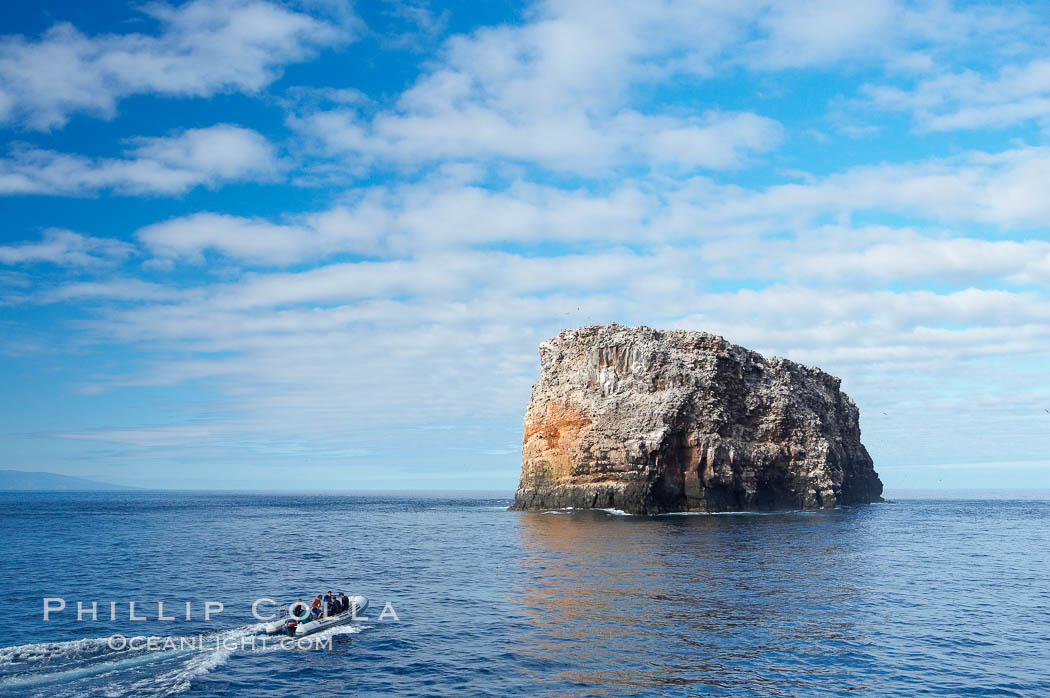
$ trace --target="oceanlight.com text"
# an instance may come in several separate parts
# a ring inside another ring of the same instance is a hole
[[[210,636],[162,637],[152,637],[140,636],[128,637],[117,634],[108,638],[107,643],[110,649],[116,651],[124,650],[153,652],[176,651],[248,651],[263,650],[278,647],[285,649],[332,649],[333,636],[300,638],[259,636],[221,637]]]

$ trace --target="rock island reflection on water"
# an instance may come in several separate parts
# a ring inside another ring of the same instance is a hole
[[[596,695],[680,686],[741,688],[790,695],[792,685],[812,687],[823,676],[835,680],[835,690],[873,689],[871,674],[852,664],[849,652],[878,643],[868,623],[868,547],[863,508],[778,513],[768,515],[619,517],[596,511],[576,511],[564,516],[529,511],[520,517],[518,528],[525,554],[524,573],[514,589],[529,620],[512,643],[529,647],[535,664],[548,666],[549,676],[537,671],[535,681],[571,682],[593,687]]]
[[[819,369],[779,358],[768,358],[708,333],[629,327],[613,324],[564,331],[540,346],[541,376],[533,388],[524,421],[522,473],[514,504],[515,509],[610,508],[636,514],[822,508],[881,501],[882,484],[860,439],[859,408],[840,388],[840,380]]]

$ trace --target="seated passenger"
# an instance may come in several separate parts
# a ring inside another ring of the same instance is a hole
[[[344,613],[348,611],[350,607],[350,602],[348,597],[344,593],[340,592],[339,597],[340,612]]]
[[[307,610],[307,608],[300,597],[292,607],[291,612],[292,617],[298,618],[303,617]]]
[[[322,599],[319,594],[313,601],[311,605],[311,613],[312,619],[316,619],[321,617],[323,615],[324,611],[322,604]]]

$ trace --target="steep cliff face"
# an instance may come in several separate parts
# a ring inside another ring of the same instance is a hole
[[[818,369],[779,358],[769,359],[708,333],[658,330],[614,324],[567,330],[540,346],[541,372],[525,414],[522,473],[514,504],[516,509],[614,508],[640,514],[682,511],[718,511],[814,508],[879,501],[883,486],[860,439],[859,412],[853,401],[840,390],[840,380]]]

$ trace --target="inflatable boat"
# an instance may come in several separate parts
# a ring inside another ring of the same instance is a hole
[[[319,618],[305,622],[293,617],[284,617],[269,623],[265,626],[265,632],[269,634],[285,634],[300,637],[333,627],[344,624],[356,619],[368,607],[368,601],[365,596],[349,596],[349,610],[337,614],[323,616]]]

